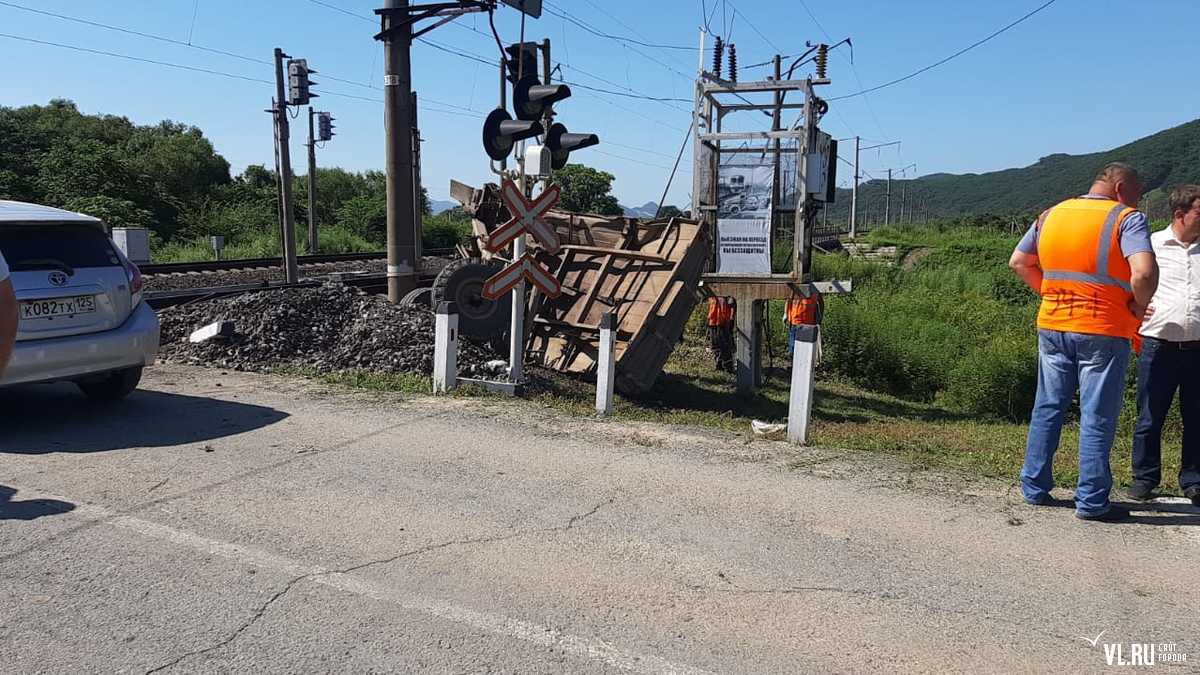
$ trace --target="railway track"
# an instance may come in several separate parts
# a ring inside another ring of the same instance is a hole
[[[175,274],[202,273],[278,268],[282,267],[284,261],[278,257],[263,258],[235,259],[216,261],[169,263],[151,263],[138,266],[143,276],[151,276]],[[323,254],[297,256],[298,266],[353,262],[381,261],[386,259],[386,252],[368,252],[363,253]],[[454,255],[454,249],[426,249],[422,253],[428,257]]]

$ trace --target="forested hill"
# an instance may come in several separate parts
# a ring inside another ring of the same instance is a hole
[[[1146,183],[1147,195],[1142,207],[1152,215],[1165,215],[1166,196],[1174,185],[1186,182],[1200,182],[1200,120],[1195,120],[1110,150],[1080,155],[1055,154],[1044,157],[1031,166],[979,174],[935,174],[908,181],[892,180],[893,217],[897,212],[902,188],[910,204],[927,204],[930,216],[951,216],[977,214],[1022,214],[1035,213],[1062,199],[1086,190],[1096,172],[1109,161],[1128,161],[1140,171]],[[860,213],[877,216],[882,207],[887,181],[873,179],[860,186]],[[839,190],[837,207],[831,212],[831,217],[845,217],[849,208],[850,190]],[[838,170],[850,170],[844,163]]]

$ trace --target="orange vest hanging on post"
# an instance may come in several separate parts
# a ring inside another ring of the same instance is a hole
[[[734,319],[734,308],[732,302],[723,297],[710,297],[708,305],[708,325],[713,327],[731,324]]]
[[[1141,324],[1127,306],[1133,298],[1130,266],[1120,248],[1120,224],[1134,209],[1112,200],[1076,198],[1064,201],[1043,213],[1040,219],[1038,242],[1039,264],[1043,271],[1042,298],[1038,319],[1038,328],[1060,331],[1131,338]]]
[[[785,313],[788,324],[793,325],[815,325],[819,323],[819,299],[815,293],[807,297],[800,295],[793,296],[786,304]]]

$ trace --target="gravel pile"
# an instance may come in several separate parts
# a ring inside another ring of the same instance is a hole
[[[368,295],[343,285],[330,283],[316,288],[280,289],[257,292],[160,310],[162,358],[168,361],[259,372],[280,367],[302,367],[328,372],[357,369],[389,373],[432,374],[434,343],[434,314],[426,308],[393,306],[380,296]],[[460,339],[458,355],[459,373],[465,376],[484,374],[486,363],[500,358],[488,348]],[[187,339],[194,330],[217,321],[234,321],[235,335],[194,344]]]

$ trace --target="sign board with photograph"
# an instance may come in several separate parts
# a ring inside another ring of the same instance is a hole
[[[771,240],[773,165],[768,161],[753,164],[722,165],[718,173],[717,254],[717,274],[771,274]]]

